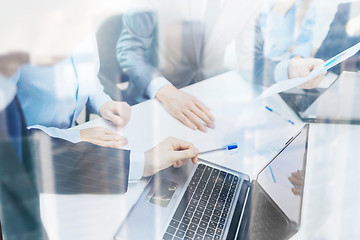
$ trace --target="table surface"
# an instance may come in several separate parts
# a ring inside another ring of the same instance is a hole
[[[259,93],[236,72],[229,72],[187,87],[183,90],[195,96],[209,106],[216,120],[216,128],[205,133],[191,130],[169,115],[157,100],[150,100],[132,107],[131,122],[120,132],[128,138],[129,143],[125,148],[138,151],[146,151],[169,136],[190,141],[202,151],[218,147],[235,142],[239,145],[239,149],[229,152],[223,151],[200,155],[203,159],[232,168],[253,177],[284,145],[289,138],[299,131],[304,124],[277,95],[261,101],[253,101]],[[301,229],[292,239],[360,239],[360,193],[357,182],[360,165],[360,150],[357,146],[360,134],[360,125],[323,124],[310,124],[308,155],[303,202]],[[42,219],[51,239],[111,239],[146,185],[145,179],[139,182],[130,184],[128,192],[123,195],[64,195],[44,194],[40,195]],[[77,128],[85,128],[93,126],[111,127],[102,119],[97,119],[81,125]],[[266,110],[265,106],[271,107],[296,124],[292,125],[277,115]]]

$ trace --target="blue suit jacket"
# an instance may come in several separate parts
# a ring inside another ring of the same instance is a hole
[[[3,236],[7,239],[48,239],[40,219],[39,198],[39,192],[63,194],[79,194],[88,193],[92,194],[123,193],[127,191],[128,180],[130,151],[102,147],[87,143],[74,144],[61,139],[51,138],[46,134],[37,130],[29,132],[26,127],[23,115],[17,97],[4,111],[0,111],[0,202],[2,211],[0,217]]]

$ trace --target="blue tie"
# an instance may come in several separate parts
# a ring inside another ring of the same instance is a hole
[[[24,131],[25,123],[23,117],[21,113],[21,109],[17,98],[15,98],[5,110],[4,112],[5,116],[2,119],[6,120],[4,122],[0,122],[0,125],[12,142],[19,159],[21,163],[22,161],[22,139]]]

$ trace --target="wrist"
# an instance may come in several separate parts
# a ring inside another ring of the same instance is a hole
[[[148,177],[154,174],[153,172],[153,168],[151,166],[151,151],[148,151],[144,153],[144,162],[143,177]]]
[[[113,101],[108,101],[104,103],[100,106],[99,113],[102,118],[103,116],[103,112],[105,111],[107,104],[108,104]]]
[[[161,103],[165,97],[166,98],[169,92],[176,90],[178,90],[172,85],[166,85],[162,87],[157,91],[157,92],[155,96]]]

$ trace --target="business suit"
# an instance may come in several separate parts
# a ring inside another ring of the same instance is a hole
[[[224,55],[229,44],[234,40],[241,45],[249,44],[248,40],[254,34],[255,19],[260,9],[262,2],[261,0],[250,3],[244,1],[230,0],[219,1],[218,11],[211,20],[207,15],[208,10],[204,11],[207,5],[203,5],[203,1],[185,0],[170,1],[164,0],[139,0],[134,2],[128,13],[124,15],[123,24],[123,30],[117,44],[117,58],[123,70],[129,77],[128,95],[134,97],[138,103],[149,98],[145,91],[152,80],[159,77],[164,77],[176,87],[180,88],[229,70],[224,65]],[[253,54],[248,52],[242,58],[251,63],[253,59]],[[148,57],[145,52],[152,48],[154,54]]]
[[[360,42],[360,34],[356,34],[352,36],[349,35],[346,30],[346,26],[349,21],[352,18],[359,16],[360,8],[360,2],[351,2],[339,4],[338,9],[334,18],[331,24],[327,35],[322,44],[316,53],[315,57],[320,58],[326,61],[334,56],[359,42]],[[339,74],[344,70],[353,71],[357,71],[360,67],[360,53],[359,53],[340,64],[330,69],[329,71]],[[349,64],[346,67],[346,63],[351,63],[349,62],[353,62],[353,64]]]
[[[61,139],[51,138],[46,134],[38,130],[27,131],[24,119],[17,97],[4,110],[0,111],[0,182],[1,224],[3,236],[7,239],[48,239],[47,235],[41,223],[39,203],[39,193],[76,194],[83,194],[87,193],[94,194],[117,194],[126,192],[128,181],[130,151],[106,148],[87,143],[73,144]]]

